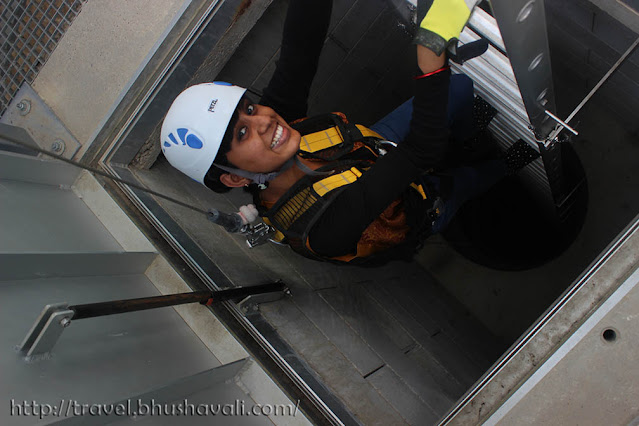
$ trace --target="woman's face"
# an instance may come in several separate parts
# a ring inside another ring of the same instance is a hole
[[[233,138],[231,144],[231,149],[227,154],[227,160],[237,168],[256,173],[266,173],[278,170],[291,158],[295,155],[299,148],[301,136],[299,132],[293,129],[271,108],[253,103],[247,100],[242,100],[239,105],[239,114],[237,122],[233,130]]]

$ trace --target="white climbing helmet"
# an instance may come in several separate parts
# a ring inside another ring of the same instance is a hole
[[[218,152],[227,128],[235,110],[246,89],[224,82],[215,82],[195,85],[186,89],[174,100],[162,124],[160,141],[163,152],[171,165],[198,182],[204,184],[204,177],[211,166]]]

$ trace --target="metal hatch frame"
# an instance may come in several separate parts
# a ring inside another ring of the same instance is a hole
[[[194,55],[206,56],[205,52],[190,49],[199,37],[206,37],[214,43],[238,43],[238,38],[223,31],[240,21],[247,10],[266,8],[272,0],[220,0],[212,2],[193,0],[145,66],[102,129],[83,158],[86,163],[101,168],[111,175],[137,182],[137,177],[127,167],[142,145],[151,128],[164,113],[183,86],[168,84],[172,74],[180,62]],[[302,399],[301,408],[316,422],[322,424],[358,424],[357,420],[317,379],[310,370],[300,364],[294,366],[283,357],[281,352],[290,349],[268,326],[259,314],[247,318],[234,303],[226,302],[211,309],[232,332],[278,381],[290,396]],[[215,289],[231,286],[230,282],[152,197],[140,191],[100,179],[107,190],[176,268],[194,290]],[[584,283],[613,255],[632,233],[639,229],[638,218],[602,255],[546,312],[459,401],[442,420],[443,424],[451,421],[486,388],[491,381],[541,333],[541,329],[556,317],[557,312],[584,291]],[[157,107],[159,99],[165,100],[166,110]],[[216,30],[211,23],[219,19],[222,23]],[[522,379],[529,371],[520,371]]]

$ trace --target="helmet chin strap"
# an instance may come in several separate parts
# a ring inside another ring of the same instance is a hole
[[[328,175],[333,171],[318,172],[311,169],[302,162],[297,155],[288,160],[278,171],[267,173],[256,173],[250,172],[240,169],[220,165],[212,163],[217,167],[223,170],[241,177],[246,178],[257,184],[262,185],[272,180],[279,175],[289,169],[295,164],[307,175],[316,176]]]
[[[286,168],[290,168],[290,166],[286,167],[287,165],[286,163],[280,171],[268,173],[256,173],[250,172],[240,169],[229,167],[224,166],[213,163],[213,165],[225,171],[250,180],[258,184],[264,184],[269,181],[272,180],[277,176],[283,172]]]

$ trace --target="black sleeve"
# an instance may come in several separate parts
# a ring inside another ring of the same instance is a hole
[[[333,202],[313,227],[309,235],[310,246],[318,254],[331,257],[355,253],[358,242],[363,232],[393,201],[399,197],[409,184],[430,168],[436,168],[443,159],[448,139],[447,111],[450,71],[445,71],[416,81],[414,107],[410,131],[406,139],[399,146],[377,161],[373,167],[354,183],[349,185]]]
[[[320,55],[329,25],[332,7],[332,0],[291,0],[289,5],[285,22],[280,55],[275,72],[264,92],[260,104],[271,107],[288,122],[307,116],[308,100],[311,84],[317,70]]]

